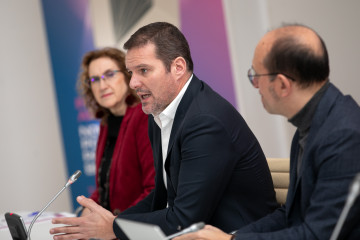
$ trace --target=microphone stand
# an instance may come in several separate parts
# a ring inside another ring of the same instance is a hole
[[[31,240],[30,236],[31,230],[33,225],[37,219],[49,206],[66,188],[66,184],[52,199],[39,213],[35,216],[30,225],[28,230],[27,237],[28,235],[27,240]]]
[[[204,222],[199,222],[194,224],[193,224],[189,227],[179,232],[173,234],[166,237],[165,240],[169,240],[178,236],[188,233],[197,231],[203,228],[204,228],[205,224]]]
[[[349,212],[355,201],[359,193],[360,189],[360,173],[358,173],[355,177],[350,187],[349,195],[348,196],[344,207],[338,220],[334,230],[331,236],[330,240],[337,240],[338,237],[344,224]]]
[[[31,240],[30,236],[31,230],[33,225],[37,219],[49,206],[65,189],[73,183],[80,177],[81,173],[80,169],[79,171],[78,169],[69,179],[67,183],[64,186],[51,200],[34,218],[31,223],[27,232],[27,240]]]

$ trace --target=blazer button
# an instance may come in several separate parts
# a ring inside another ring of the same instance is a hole
[[[122,212],[118,209],[114,209],[113,213],[114,215],[118,215]]]

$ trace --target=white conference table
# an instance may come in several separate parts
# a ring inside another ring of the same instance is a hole
[[[49,233],[50,229],[57,226],[62,226],[60,225],[55,225],[51,223],[51,219],[55,217],[71,217],[76,216],[72,213],[63,212],[59,213],[47,212],[43,212],[40,216],[36,221],[32,227],[30,237],[35,240],[50,240],[54,237]],[[0,240],[12,240],[12,238],[7,225],[4,215],[6,213],[2,213],[0,217]],[[23,219],[27,229],[28,229],[37,212],[14,212],[19,215],[23,217]]]

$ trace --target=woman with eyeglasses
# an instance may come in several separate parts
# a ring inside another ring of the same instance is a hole
[[[125,65],[125,54],[121,51],[115,48],[105,48],[97,50],[91,51],[83,56],[82,65],[82,70],[78,82],[79,88],[84,99],[86,105],[93,115],[100,120],[100,130],[96,152],[96,189],[90,197],[96,202],[116,215],[138,202],[148,195],[154,187],[154,180],[155,172],[152,151],[148,135],[148,117],[142,110],[137,95],[129,86],[131,76],[127,71]],[[81,215],[85,215],[90,210],[84,209]]]

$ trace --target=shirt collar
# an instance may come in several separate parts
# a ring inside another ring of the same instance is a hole
[[[188,87],[193,77],[193,73],[188,80],[174,100],[158,115],[153,117],[156,123],[159,127],[160,129],[164,127],[171,121],[175,118],[176,111],[180,102]]]

